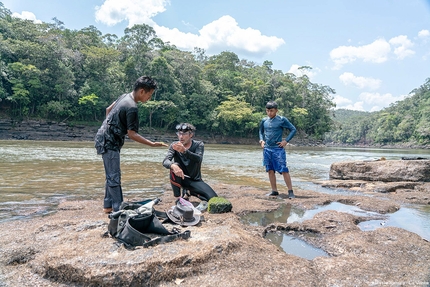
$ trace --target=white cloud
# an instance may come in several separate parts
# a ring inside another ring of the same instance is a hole
[[[351,63],[359,59],[363,60],[365,62],[381,63],[387,61],[388,55],[391,50],[390,44],[386,40],[382,39],[379,39],[370,44],[356,47],[352,46],[341,46],[332,50],[330,53],[330,58],[334,61],[335,65],[334,69],[340,69],[344,64]]]
[[[359,95],[359,98],[365,102],[367,104],[372,105],[380,105],[385,107],[397,101],[399,101],[405,99],[407,95],[401,95],[397,97],[394,96],[390,93],[383,94],[377,93],[372,93],[364,92]]]
[[[30,20],[37,24],[41,24],[42,22],[41,20],[37,20],[37,19],[34,13],[27,11],[22,11],[22,13],[21,14],[17,13],[16,12],[12,14],[12,17],[19,18],[25,20]]]
[[[300,76],[306,75],[311,79],[320,72],[320,69],[298,69],[302,66],[295,64],[293,64],[288,71],[288,73],[291,73],[297,76],[298,77],[302,77]]]
[[[354,110],[361,111],[365,111],[363,107],[363,102],[356,102],[356,103],[343,106],[339,107],[336,108],[338,109],[342,108],[343,109]]]
[[[355,110],[364,111],[363,106],[363,102],[359,102],[353,103],[350,99],[343,97],[339,95],[334,95],[333,100],[336,104],[335,110],[336,109],[342,109]]]
[[[359,60],[366,62],[377,63],[382,63],[388,60],[392,48],[394,48],[394,53],[399,61],[416,53],[411,48],[415,45],[404,35],[400,35],[395,37],[394,37],[387,42],[385,39],[379,39],[367,45],[357,46],[341,46],[334,49],[330,52],[330,58],[336,65],[332,68],[336,70],[342,68],[343,65]],[[429,31],[427,30],[423,30],[418,33],[422,37],[426,36]]]
[[[382,109],[382,107],[378,106],[373,106],[370,110],[370,112],[374,112],[378,111]]]
[[[235,52],[239,52],[245,55],[262,56],[276,50],[285,43],[284,39],[273,36],[262,35],[260,31],[252,28],[240,28],[235,19],[228,15],[223,16],[216,20],[204,26],[200,29],[198,34],[186,33],[182,32],[176,28],[169,28],[157,25],[153,20],[154,16],[165,11],[170,2],[167,0],[106,0],[102,5],[96,8],[96,21],[112,26],[124,21],[128,21],[128,27],[143,23],[152,26],[156,32],[158,37],[165,42],[169,42],[180,49],[188,50],[192,50],[196,47],[205,49],[209,54],[213,54],[228,50]]]
[[[136,24],[141,24],[154,25],[152,18],[158,14],[163,12],[166,10],[166,6],[170,3],[168,0],[147,0],[143,1],[137,0],[106,0],[101,6],[97,6],[95,16],[97,21],[105,24],[109,26],[113,26],[123,21],[128,21],[128,27],[131,27]]]
[[[355,102],[347,98],[337,95],[335,95],[333,100],[336,104],[336,109],[345,109],[363,111],[367,110],[372,112],[374,111],[378,111],[389,105],[398,101],[403,100],[407,97],[407,95],[403,95],[396,97],[392,96],[392,94],[388,93],[384,94],[374,93],[370,93],[366,92],[359,95],[359,101]],[[368,108],[364,109],[364,106],[372,108]]]
[[[429,37],[430,35],[430,31],[428,30],[421,30],[420,32],[419,30],[418,37],[423,38]]]
[[[394,49],[394,54],[396,55],[398,59],[403,59],[408,56],[415,54],[415,52],[409,48],[413,47],[413,43],[404,35],[400,35],[389,40],[389,43],[394,46],[398,46]]]
[[[286,43],[283,39],[273,36],[262,35],[260,31],[255,29],[249,28],[244,29],[239,26],[235,19],[228,15],[226,15],[202,27],[199,31],[198,35],[190,33],[184,33],[176,29],[171,29],[155,25],[154,28],[160,38],[167,42],[167,41],[182,49],[191,50],[195,47],[203,48],[210,53],[217,53],[226,50],[238,51],[245,54],[257,56],[261,56],[274,51],[280,46]]]
[[[363,104],[364,104],[362,101],[353,103],[352,101],[344,97],[337,95],[335,95],[333,100],[336,104],[336,108],[334,109],[344,109],[353,110],[364,111]]]
[[[346,98],[339,95],[334,95],[333,101],[336,103],[336,107],[339,108],[341,106],[347,105],[352,103],[352,101]]]
[[[374,90],[378,89],[379,88],[381,84],[381,80],[379,79],[368,78],[357,76],[356,77],[353,73],[347,72],[346,72],[339,76],[339,78],[345,86],[352,85],[354,85],[359,88],[361,89],[368,88]]]

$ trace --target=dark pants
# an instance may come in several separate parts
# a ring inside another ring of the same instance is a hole
[[[202,200],[209,201],[213,197],[217,197],[216,192],[207,184],[201,180],[196,181],[186,177],[183,179],[177,176],[170,170],[170,179],[173,191],[175,197],[181,196],[181,188],[187,189],[193,197],[195,196]]]
[[[118,151],[108,150],[102,154],[104,165],[106,177],[105,193],[104,202],[104,208],[113,208],[113,211],[118,211],[121,204],[123,200],[123,195],[121,185],[120,155]]]

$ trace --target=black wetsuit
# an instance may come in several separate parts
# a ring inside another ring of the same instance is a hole
[[[169,169],[172,164],[177,164],[183,171],[187,177],[182,178],[178,177],[170,170],[170,180],[175,198],[181,196],[181,188],[189,190],[190,194],[199,198],[207,201],[211,198],[217,196],[216,192],[207,184],[202,180],[201,173],[201,164],[203,159],[204,147],[204,143],[201,141],[192,140],[190,148],[184,153],[176,152],[170,144],[168,152],[163,162],[163,166]]]

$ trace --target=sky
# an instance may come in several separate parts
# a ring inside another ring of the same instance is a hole
[[[56,0],[0,0],[16,17],[52,23],[54,17],[64,23],[65,29],[78,30],[93,25],[104,34],[115,34],[119,37],[123,36],[125,28],[144,23],[154,28],[158,37],[182,50],[193,51],[195,47],[203,48],[208,56],[225,51],[234,52],[238,57],[261,65],[265,60],[273,62],[272,68],[301,76],[303,72],[302,66],[312,67],[305,72],[312,82],[333,88],[336,92],[333,96],[337,108],[365,111],[378,111],[410,95],[413,89],[420,87],[430,76],[430,0],[268,0],[264,1],[248,0],[78,0],[71,1]]]

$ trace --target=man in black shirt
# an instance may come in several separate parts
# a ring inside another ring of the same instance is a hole
[[[126,134],[131,140],[153,147],[168,146],[163,143],[150,141],[138,134],[139,122],[137,103],[140,102],[144,103],[150,99],[157,86],[156,82],[149,77],[142,76],[135,82],[133,91],[121,96],[106,109],[106,117],[95,138],[95,146],[97,153],[102,155],[106,177],[106,181],[104,203],[104,212],[118,211],[123,199],[121,184],[120,155],[120,151],[124,143]]]
[[[195,128],[192,124],[186,123],[182,123],[176,126],[178,141],[171,144],[167,154],[163,162],[163,166],[168,169],[170,169],[170,180],[174,195],[178,199],[181,195],[181,188],[188,190],[190,192],[187,196],[193,195],[202,200],[207,201],[211,198],[217,196],[216,192],[207,184],[202,180],[201,173],[201,166],[203,158],[204,148],[204,143],[201,141],[193,140]]]

